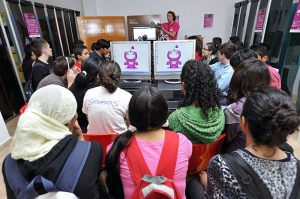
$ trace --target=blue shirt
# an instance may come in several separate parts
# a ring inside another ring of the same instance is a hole
[[[215,77],[217,81],[218,86],[222,92],[226,95],[227,95],[227,93],[232,76],[234,71],[231,65],[229,64],[224,65],[223,63],[219,62],[216,63],[210,66],[212,70],[215,74]]]

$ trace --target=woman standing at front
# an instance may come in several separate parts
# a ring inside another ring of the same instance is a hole
[[[168,23],[163,23],[160,27],[164,34],[168,36],[168,40],[177,40],[177,37],[180,26],[175,20],[176,20],[176,16],[174,12],[172,11],[168,11],[167,16]]]

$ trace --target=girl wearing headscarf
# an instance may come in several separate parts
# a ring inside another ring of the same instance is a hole
[[[35,177],[39,175],[51,181],[55,184],[60,173],[67,159],[73,150],[78,141],[77,137],[82,138],[82,133],[78,124],[76,111],[77,105],[75,98],[71,92],[65,88],[57,85],[49,85],[38,90],[33,94],[24,113],[20,117],[18,122],[16,131],[12,140],[11,147],[11,158],[17,161],[18,167],[23,177],[30,182]],[[75,171],[69,171],[80,176],[74,191],[75,195],[80,198],[100,198],[99,180],[98,180],[102,167],[102,148],[98,143],[92,142],[88,156],[82,171],[80,174]],[[7,198],[16,198],[15,192],[8,182],[8,178],[10,178],[10,174],[6,174],[4,166],[2,167],[3,175],[6,186]],[[4,160],[4,165],[6,160]]]

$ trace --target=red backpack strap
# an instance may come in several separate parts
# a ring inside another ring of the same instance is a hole
[[[171,180],[173,180],[176,164],[177,160],[179,143],[179,138],[178,134],[167,130],[165,132],[165,139],[164,144],[156,172],[155,176],[159,176],[163,175],[167,178]]]
[[[128,165],[130,171],[134,181],[137,186],[140,182],[140,180],[144,175],[145,174],[151,175],[151,173],[148,167],[140,149],[136,140],[135,136],[133,136],[131,142],[126,151],[126,158]]]

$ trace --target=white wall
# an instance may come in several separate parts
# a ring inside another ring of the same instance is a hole
[[[227,41],[230,35],[234,9],[234,3],[241,1],[242,0],[183,0],[151,0],[147,1],[135,0],[128,0],[124,1],[116,0],[84,0],[84,10],[85,16],[125,16],[125,20],[127,15],[147,15],[160,14],[162,22],[166,22],[167,21],[166,17],[167,11],[172,10],[180,17],[180,28],[178,36],[178,39],[184,39],[184,35],[192,35],[199,34],[204,37],[204,42],[208,42],[212,40],[213,37],[218,36],[222,38],[223,42]],[[214,24],[213,28],[203,28],[204,14],[214,14]]]

